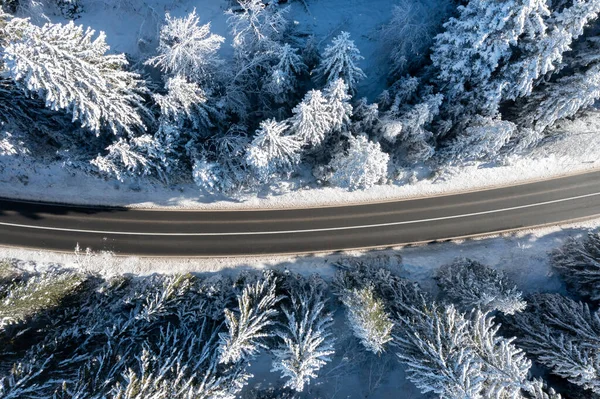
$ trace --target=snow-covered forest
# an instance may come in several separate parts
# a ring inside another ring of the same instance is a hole
[[[599,20],[600,2],[596,0],[469,0],[392,0],[373,3],[384,16],[369,31],[349,33],[342,25],[320,29],[313,27],[328,19],[324,11],[335,12],[336,0],[263,1],[259,0],[199,0],[181,5],[133,0],[3,0],[0,27],[1,74],[0,79],[0,168],[11,156],[47,159],[94,176],[129,181],[145,176],[167,184],[194,182],[200,192],[235,196],[299,178],[321,185],[357,190],[385,183],[399,183],[417,167],[435,171],[480,161],[501,163],[510,157],[526,154],[541,143],[564,134],[552,129],[557,122],[593,106],[600,95]],[[105,23],[113,15],[146,15],[132,43],[114,42],[127,53],[111,50],[111,35],[126,29]],[[95,24],[113,27],[115,32],[98,30]],[[215,28],[205,14],[215,18]]]
[[[345,378],[360,379],[365,397],[387,397],[379,391],[391,378],[398,387],[405,378],[411,385],[403,388],[409,397],[472,398],[525,398],[544,399],[600,397],[600,310],[600,234],[592,233],[568,240],[547,255],[550,266],[566,289],[557,290],[544,285],[526,294],[501,270],[467,258],[458,258],[434,270],[432,284],[401,277],[397,272],[402,252],[387,256],[338,258],[333,275],[299,274],[284,269],[250,270],[233,273],[181,274],[140,276],[124,275],[103,276],[84,271],[91,254],[77,249],[78,268],[51,267],[41,270],[26,269],[15,259],[0,262],[0,394],[1,398],[336,398]],[[273,376],[268,384],[260,384],[254,374]]]

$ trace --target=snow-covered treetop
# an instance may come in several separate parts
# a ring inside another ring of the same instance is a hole
[[[261,178],[266,178],[273,173],[278,172],[291,172],[299,162],[301,144],[295,136],[285,135],[288,128],[286,123],[277,121],[271,119],[266,121],[261,122],[260,127],[256,132],[255,136],[249,147],[247,155],[247,161],[258,173]]]
[[[215,73],[216,68],[220,66],[223,62],[216,54],[225,39],[218,35],[210,33],[210,23],[200,26],[195,9],[185,18],[172,18],[167,12],[165,25],[161,29],[159,38],[158,55],[150,59],[145,63],[159,67],[162,71],[175,75],[182,75],[189,79],[203,83],[211,80]]]
[[[302,143],[314,146],[321,143],[332,128],[332,116],[328,108],[328,102],[320,90],[310,90],[303,99],[293,110],[294,115],[290,118],[291,126],[291,130],[296,138]]]
[[[166,95],[154,95],[155,100],[159,105],[163,116],[175,122],[175,124],[181,126],[185,119],[190,120],[195,129],[202,127],[208,128],[214,126],[210,119],[209,108],[206,104],[207,100],[205,92],[195,83],[188,82],[183,76],[176,76],[168,79],[165,87],[168,91]],[[217,113],[214,110],[213,114]]]
[[[149,115],[140,94],[146,90],[138,75],[124,70],[128,63],[123,54],[105,54],[109,49],[104,32],[94,38],[94,30],[77,26],[72,21],[65,25],[48,23],[41,27],[30,24],[27,20],[11,19],[2,30],[9,38],[2,56],[5,67],[4,75],[11,77],[24,91],[45,98],[46,106],[54,110],[65,110],[73,115],[73,121],[77,121],[98,135],[105,125],[114,134],[132,134],[145,128],[140,112]]]
[[[331,128],[334,131],[341,131],[349,125],[353,110],[352,106],[349,102],[352,97],[348,92],[350,87],[345,83],[343,79],[339,78],[327,85],[324,90],[324,94],[329,104],[329,112],[331,116],[332,125]]]
[[[381,150],[379,143],[373,143],[364,135],[360,135],[356,137],[352,136],[349,139],[349,147],[347,151],[336,154],[329,165],[333,172],[327,179],[336,186],[354,190],[364,188],[368,188],[384,180],[387,176],[388,169],[389,155]]]
[[[321,63],[313,72],[317,79],[323,80],[327,83],[331,83],[340,78],[347,84],[350,91],[354,93],[357,83],[366,76],[362,70],[355,64],[364,58],[360,55],[360,51],[355,45],[348,32],[343,31],[333,39],[332,44],[326,47],[323,53],[323,58]]]
[[[272,48],[274,42],[278,41],[285,31],[287,24],[285,17],[288,8],[279,8],[275,1],[265,5],[262,0],[237,0],[242,11],[227,10],[229,17],[227,21],[231,28],[233,37],[232,44],[238,55],[242,57],[252,54],[261,49]]]

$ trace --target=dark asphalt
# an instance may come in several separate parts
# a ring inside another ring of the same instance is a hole
[[[312,252],[371,247],[384,247],[407,243],[433,241],[496,232],[590,217],[600,215],[600,171],[550,180],[483,191],[411,200],[333,207],[279,210],[239,211],[176,211],[91,207],[13,201],[8,199],[0,199],[0,245],[25,247],[64,251],[73,251],[77,243],[82,247],[89,247],[96,251],[111,251],[121,255],[132,254],[146,256],[228,256]]]

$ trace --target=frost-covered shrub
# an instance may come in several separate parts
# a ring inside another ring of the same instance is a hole
[[[98,136],[104,127],[116,135],[129,134],[145,130],[143,116],[151,115],[143,104],[144,100],[141,95],[147,90],[137,74],[124,70],[128,63],[123,54],[107,55],[108,48],[103,31],[94,39],[94,31],[89,28],[84,30],[82,26],[77,26],[70,22],[66,25],[49,23],[40,28],[22,19],[12,18],[2,30],[9,39],[3,51],[3,59],[5,67],[5,75],[13,79],[22,90],[45,99],[46,107],[56,111],[63,110],[73,115],[73,121],[78,121]]]
[[[310,279],[306,282],[293,285],[290,290],[282,309],[284,319],[276,330],[275,335],[282,341],[278,347],[272,351],[275,357],[272,371],[279,371],[286,380],[284,386],[299,392],[303,391],[305,386],[309,384],[311,380],[317,378],[317,372],[330,360],[330,356],[334,353],[333,345],[335,341],[332,330],[333,318],[332,313],[327,310],[327,301],[324,295],[323,282]]]
[[[349,148],[345,151],[335,154],[329,166],[332,171],[331,175],[326,178],[333,185],[351,190],[362,189],[368,188],[387,179],[389,155],[382,151],[379,144],[369,141],[367,137],[363,135],[349,137]]]
[[[366,77],[362,69],[355,64],[363,59],[359,50],[350,39],[350,34],[343,31],[333,39],[331,45],[325,48],[320,65],[312,72],[317,80],[329,84],[340,78],[346,83],[351,93],[355,92],[357,83]]]
[[[536,294],[528,299],[528,306],[525,311],[514,315],[514,319],[507,319],[518,332],[517,344],[553,373],[585,389],[598,394],[600,390],[600,311],[593,311],[587,304],[575,301],[558,294]]]
[[[341,300],[346,308],[348,323],[354,334],[368,351],[379,354],[385,351],[386,344],[392,340],[392,332],[393,324],[389,316],[386,312],[383,301],[375,296],[374,289],[371,285],[360,289],[354,288],[341,293]]]
[[[216,54],[225,38],[210,32],[210,23],[200,26],[199,19],[194,9],[186,18],[172,18],[167,12],[165,25],[161,29],[159,38],[158,55],[150,59],[145,63],[158,67],[164,72],[174,75],[180,75],[192,81],[202,83],[213,83],[214,78],[223,62]]]
[[[574,294],[585,296],[595,301],[600,301],[600,234],[590,232],[584,239],[569,238],[561,248],[552,251],[551,256],[551,261],[552,265],[561,275],[561,276],[573,290]]]
[[[522,294],[516,287],[504,274],[478,262],[468,259],[456,259],[453,263],[442,266],[437,272],[435,278],[444,297],[463,311],[468,311],[476,307],[484,312],[497,311],[510,315],[522,311],[526,306],[526,302],[522,299]]]

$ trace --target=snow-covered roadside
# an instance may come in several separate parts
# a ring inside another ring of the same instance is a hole
[[[245,208],[273,208],[330,205],[428,196],[507,185],[596,169],[600,166],[600,112],[592,112],[573,121],[563,122],[556,128],[566,135],[560,140],[542,146],[527,156],[514,159],[510,164],[501,166],[480,164],[453,168],[437,179],[424,177],[413,184],[406,182],[402,185],[381,185],[368,190],[351,192],[336,188],[297,187],[297,181],[290,183],[289,187],[279,187],[280,195],[272,193],[234,200],[200,193],[197,187],[191,184],[168,187],[158,183],[145,180],[134,183],[125,183],[93,177],[80,171],[66,168],[59,162],[47,164],[37,163],[30,158],[16,157],[0,157],[0,197],[82,204],[125,206],[147,208],[222,209]]]
[[[155,273],[237,273],[241,271],[269,268],[285,269],[306,275],[317,273],[326,279],[331,278],[335,272],[335,263],[344,257],[360,257],[369,258],[384,255],[390,256],[402,276],[418,282],[426,289],[435,289],[431,278],[438,267],[458,257],[471,258],[506,272],[524,292],[547,291],[562,291],[562,284],[551,272],[548,261],[548,251],[558,247],[569,237],[579,237],[589,230],[600,227],[600,218],[590,220],[481,238],[403,247],[377,251],[349,251],[344,253],[292,256],[277,256],[225,258],[157,258],[119,257],[108,254],[95,254],[87,255],[81,250],[79,255],[32,250],[0,247],[0,259],[18,259],[21,266],[28,270],[41,270],[56,266],[87,270],[107,276],[122,274],[145,275]]]

